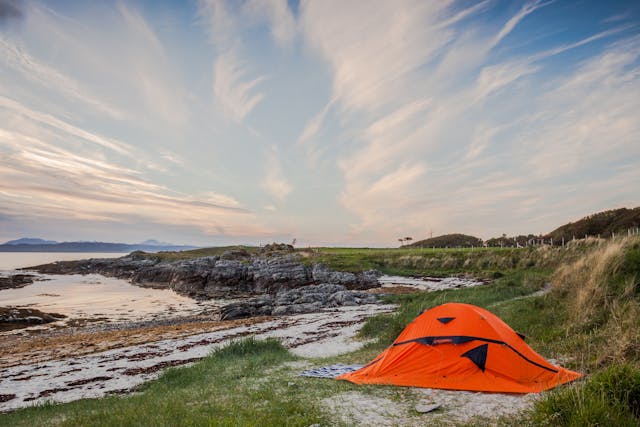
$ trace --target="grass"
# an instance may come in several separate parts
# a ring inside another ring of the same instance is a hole
[[[166,262],[186,260],[195,258],[211,256],[219,256],[226,252],[231,251],[243,250],[249,253],[256,253],[261,248],[248,246],[226,246],[224,247],[218,247],[202,248],[185,251],[171,251],[152,253],[148,253],[141,251],[137,251],[136,253],[150,259],[155,259]]]
[[[624,426],[637,426],[640,421],[640,371],[637,367],[625,364],[612,366],[595,374],[586,381],[573,386],[562,388],[536,403],[525,424],[536,426],[603,426],[607,425]]]
[[[305,426],[326,421],[320,411],[298,390],[287,386],[285,381],[265,381],[264,373],[267,369],[296,359],[275,340],[259,341],[248,339],[232,343],[216,351],[204,360],[189,367],[168,369],[158,380],[145,384],[138,394],[100,399],[83,400],[61,405],[46,405],[20,410],[0,417],[0,425],[15,426],[53,425],[60,426],[140,426],[144,425],[165,426],[193,426],[197,425],[236,426]]]
[[[316,248],[312,250],[299,250],[308,256],[303,260],[307,263],[317,262],[325,264],[334,270],[356,272],[369,269],[376,269],[387,274],[437,276],[465,273],[488,273],[501,268],[511,269],[514,265],[513,257],[517,257],[516,264],[520,261],[520,256],[525,253],[518,249],[484,248],[442,249],[420,248],[377,249],[372,248]]]

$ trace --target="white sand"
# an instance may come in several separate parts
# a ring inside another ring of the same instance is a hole
[[[369,395],[357,392],[348,392],[323,399],[322,404],[326,409],[328,414],[332,414],[336,421],[352,426],[356,425],[363,426],[402,426],[412,424],[406,405],[387,398]]]
[[[433,291],[471,287],[482,285],[486,282],[473,279],[453,277],[439,278],[427,277],[421,278],[417,278],[397,276],[390,276],[384,275],[377,279],[382,287],[406,286],[425,291]]]
[[[412,399],[393,399],[357,392],[347,392],[324,399],[322,405],[335,421],[354,426],[398,426],[455,425],[471,423],[478,418],[491,420],[503,416],[513,415],[531,406],[538,395],[534,394],[518,395],[428,389],[410,388],[411,392],[416,394],[417,401]],[[416,404],[428,405],[437,403],[441,407],[435,411],[421,414],[416,411]],[[391,390],[380,391],[380,393],[392,396]]]
[[[350,352],[364,344],[353,339],[354,334],[368,316],[393,310],[393,305],[364,305],[326,310],[321,312],[284,317],[246,327],[239,327],[177,339],[166,340],[112,350],[79,357],[0,369],[0,394],[16,394],[15,398],[0,404],[0,411],[6,411],[47,401],[67,402],[84,398],[98,398],[114,392],[124,392],[139,384],[159,376],[164,367],[182,364],[205,357],[215,348],[223,345],[232,339],[254,334],[258,338],[275,337],[280,338],[285,346],[300,355],[318,357]]]

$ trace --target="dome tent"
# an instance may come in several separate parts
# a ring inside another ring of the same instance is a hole
[[[372,361],[359,370],[336,377],[359,384],[380,384],[475,391],[521,393],[539,392],[579,378],[581,374],[551,364],[527,345],[523,336],[517,333],[495,315],[480,307],[459,303],[447,303],[425,311],[406,327],[393,344]]]

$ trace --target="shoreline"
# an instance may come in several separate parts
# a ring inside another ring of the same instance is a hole
[[[369,304],[324,310],[320,312],[273,318],[256,318],[224,322],[202,322],[199,328],[189,324],[182,328],[163,327],[135,330],[130,334],[114,331],[104,334],[93,332],[72,335],[72,339],[61,339],[52,336],[50,341],[46,339],[31,348],[22,348],[16,342],[11,346],[15,351],[10,353],[14,360],[0,369],[0,389],[12,391],[11,395],[6,395],[0,403],[0,413],[46,401],[67,402],[84,398],[97,398],[116,393],[125,393],[142,383],[155,378],[167,367],[188,364],[203,358],[214,349],[234,339],[251,335],[261,338],[273,337],[281,340],[293,353],[303,357],[327,357],[354,351],[366,343],[354,339],[359,329],[366,319],[375,314],[393,311],[396,306],[390,305]],[[106,348],[100,347],[94,341],[100,341]],[[113,338],[111,342],[102,341],[109,337]]]

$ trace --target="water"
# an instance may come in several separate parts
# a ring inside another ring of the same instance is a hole
[[[0,306],[28,307],[51,313],[60,313],[69,317],[65,320],[51,324],[28,328],[35,329],[80,322],[105,323],[164,319],[210,312],[224,302],[220,300],[198,301],[177,294],[171,290],[136,287],[124,280],[93,275],[38,275],[44,281],[37,281],[23,288],[0,290]],[[116,257],[123,254],[105,253],[0,253],[0,276],[16,273],[15,269],[61,260]]]
[[[77,260],[91,258],[113,258],[122,256],[126,253],[94,253],[84,252],[78,253],[36,252],[0,252],[0,271],[5,270],[11,270],[59,261]]]

